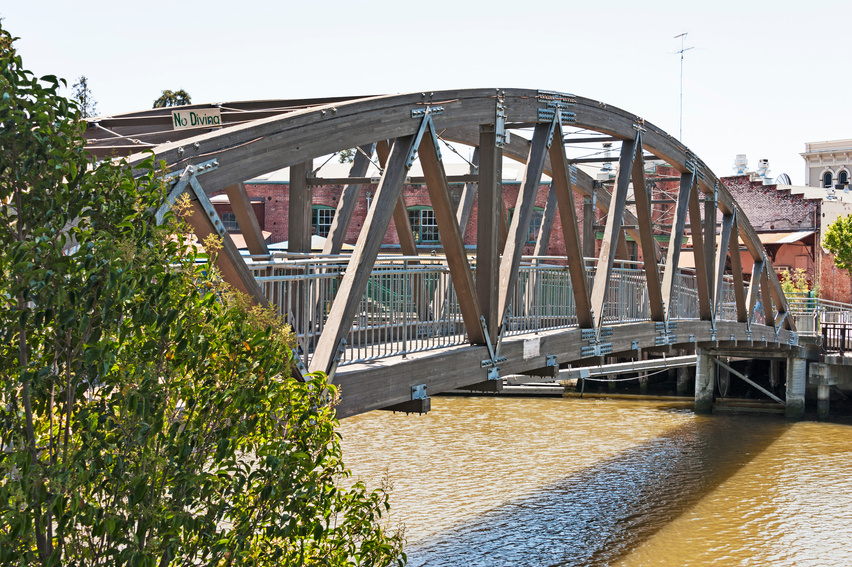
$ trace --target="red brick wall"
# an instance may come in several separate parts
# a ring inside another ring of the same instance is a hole
[[[246,190],[250,198],[262,198],[265,202],[265,218],[263,222],[266,230],[272,232],[271,243],[288,240],[288,212],[289,186],[285,184],[245,184]],[[346,243],[355,243],[367,214],[367,200],[373,203],[377,185],[364,185],[361,189],[355,210],[345,239]],[[312,204],[336,207],[343,187],[338,185],[312,187]],[[431,205],[427,188],[420,185],[404,185],[403,196],[407,207]],[[566,255],[560,220],[557,214],[551,234],[548,255],[561,256]],[[464,232],[465,245],[475,245],[477,230],[477,203],[475,199],[470,221]],[[507,210],[515,207],[520,188],[520,184],[508,184],[503,186],[504,202]],[[397,246],[399,242],[392,219],[383,243],[390,246]],[[549,185],[541,185],[534,206],[545,208]],[[575,209],[579,222],[582,222],[583,203],[581,195],[575,195]],[[463,188],[461,184],[452,184],[451,193],[456,206],[460,199]],[[530,244],[524,247],[524,254],[532,254],[535,245]]]
[[[791,195],[790,191],[778,191],[775,185],[763,185],[762,183],[750,181],[747,175],[722,178],[723,183],[727,186],[735,200],[739,203],[755,230],[759,232],[816,230],[819,217],[821,201],[814,199],[805,199],[800,195]]]

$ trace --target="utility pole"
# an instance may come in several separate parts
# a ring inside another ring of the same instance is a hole
[[[675,53],[680,54],[680,125],[679,140],[682,141],[682,127],[683,105],[683,70],[684,52],[693,49],[693,47],[689,47],[685,48],[684,45],[685,38],[689,32],[685,32],[678,35],[674,36],[675,39],[680,38],[681,40],[681,49]]]

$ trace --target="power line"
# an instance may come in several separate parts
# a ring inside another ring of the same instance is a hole
[[[685,32],[678,35],[674,36],[675,39],[680,38],[681,40],[681,49],[675,53],[680,54],[680,125],[679,140],[682,141],[682,127],[683,105],[683,64],[685,51],[693,49],[695,47],[684,47],[685,38],[689,32]]]

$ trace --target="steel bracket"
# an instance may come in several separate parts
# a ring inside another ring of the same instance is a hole
[[[581,347],[581,356],[584,358],[595,356],[604,356],[613,352],[612,343],[610,342],[605,342],[601,343],[595,343],[592,345],[585,347]]]
[[[597,332],[593,329],[585,329],[581,330],[581,336],[582,340],[588,341],[588,346],[581,347],[581,356],[585,358],[593,356],[603,356],[613,352],[612,342],[600,341],[613,335],[613,327],[601,327]]]
[[[481,361],[481,368],[495,367],[499,363],[507,360],[506,356],[499,356],[499,350],[501,345],[503,330],[505,327],[505,318],[499,334],[496,348],[492,345],[486,322],[485,317],[481,315],[480,321],[486,341],[486,346],[491,358]]]
[[[556,359],[556,355],[547,355],[546,358],[546,367],[558,367],[559,365]]]
[[[510,140],[510,132],[505,128],[506,116],[505,106],[503,104],[499,99],[496,105],[495,124],[496,146],[499,148],[503,148]]]
[[[293,361],[292,365],[297,374],[296,378],[302,382],[308,382],[312,379],[309,371],[302,361],[302,357],[304,353],[301,345],[297,345],[295,354],[293,352]]]
[[[177,200],[189,187],[204,204],[204,200],[209,202],[205,194],[204,198],[196,194],[200,191],[200,186],[195,178],[199,175],[218,169],[219,164],[218,159],[212,159],[193,165],[188,165],[179,173],[172,173],[165,176],[164,181],[173,186],[165,201],[156,212],[155,217],[158,224],[162,224],[164,218],[166,214],[173,206]],[[222,236],[222,230],[218,231]]]
[[[346,341],[345,338],[341,338],[338,344],[332,364],[327,374],[328,380],[330,382],[332,381],[335,374],[338,366],[345,352]]]
[[[658,335],[655,339],[655,346],[661,346],[675,344],[677,341],[677,336],[674,332],[676,328],[677,324],[675,321],[667,321],[663,322],[655,322],[655,329],[658,333]],[[695,336],[690,335],[691,338]]]
[[[164,176],[164,181],[169,184],[173,184],[178,182],[184,172],[188,171],[195,175],[201,175],[218,169],[219,164],[218,159],[213,159],[195,164],[186,166],[183,172],[178,173],[176,172],[168,174]]]
[[[444,112],[444,106],[427,106],[424,108],[411,109],[411,119],[422,118],[428,115],[440,114]]]
[[[411,386],[411,400],[427,399],[428,397],[426,393],[427,385],[425,384],[421,384],[417,385]]]

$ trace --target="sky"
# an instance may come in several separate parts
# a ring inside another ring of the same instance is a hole
[[[852,2],[827,0],[795,1],[668,1],[442,0],[409,3],[398,0],[323,1],[197,1],[128,3],[109,1],[4,0],[0,7],[3,28],[21,39],[15,44],[26,66],[37,75],[54,74],[72,83],[85,74],[102,116],[150,108],[163,89],[186,89],[194,103],[401,93],[477,87],[542,89],[572,93],[623,108],[679,137],[681,70],[679,34],[686,32],[683,68],[682,141],[720,176],[730,175],[736,154],[746,154],[753,171],[762,157],[769,160],[771,177],[787,172],[794,184],[804,184],[805,166],[800,154],[806,142],[852,138],[852,114],[849,107],[852,77],[848,64]]]

